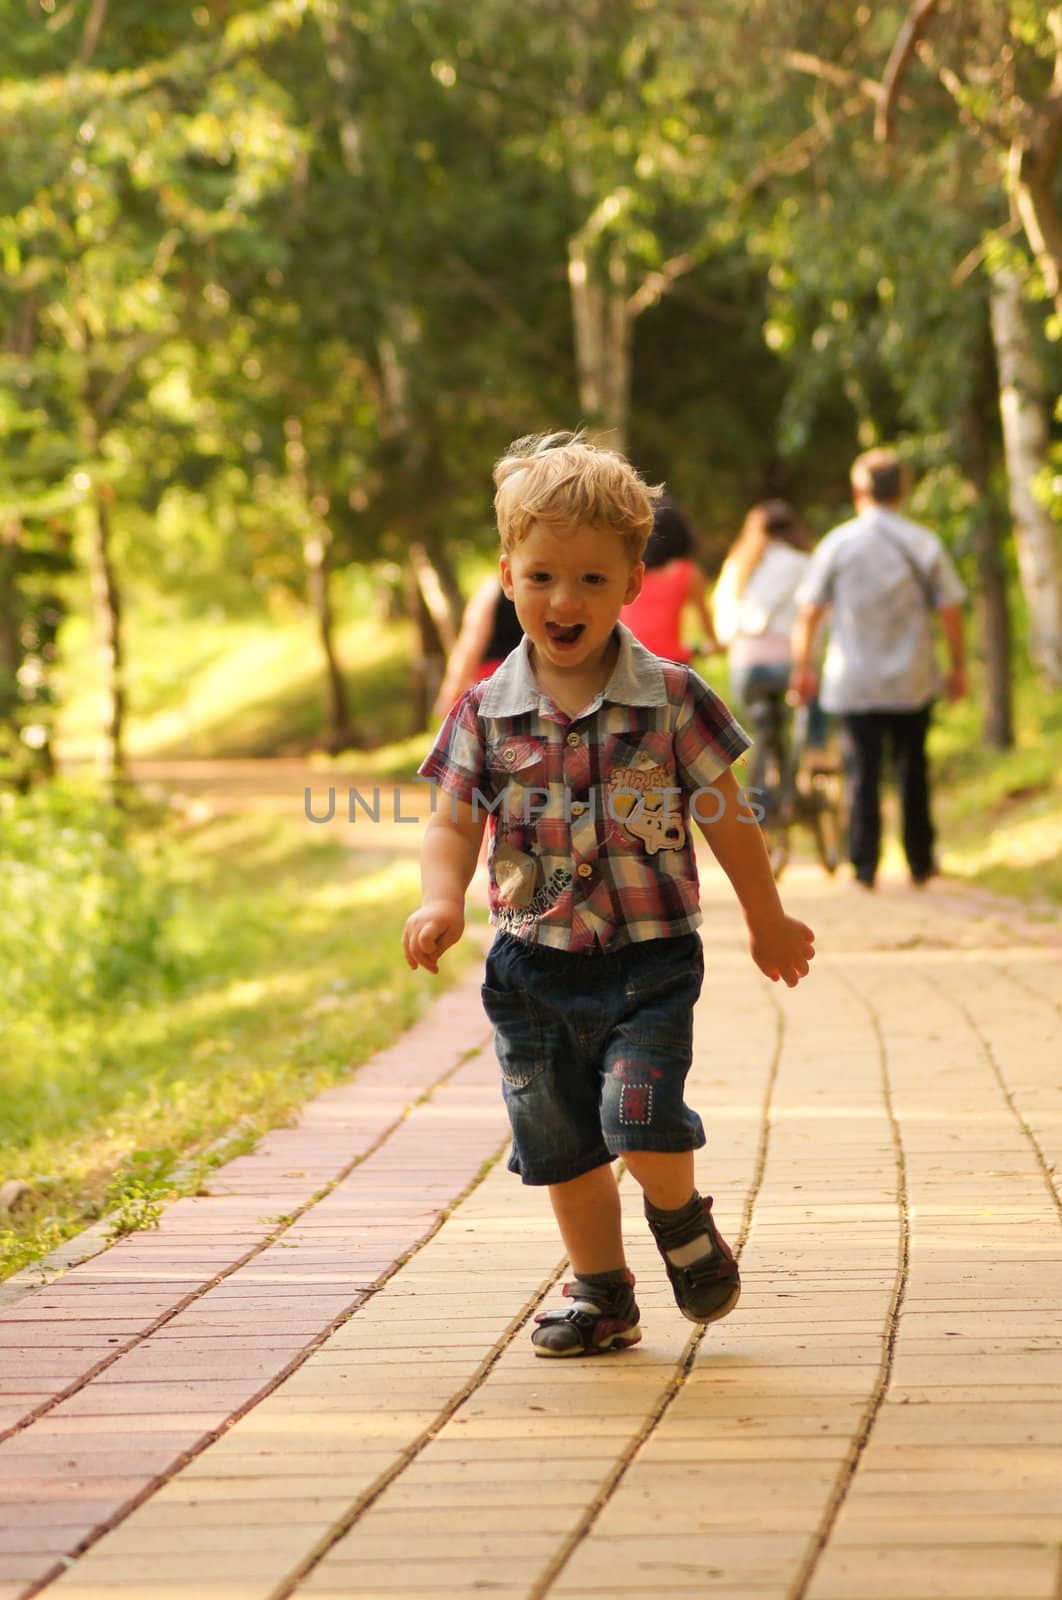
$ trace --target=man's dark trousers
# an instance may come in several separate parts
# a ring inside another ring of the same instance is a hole
[[[931,706],[913,711],[871,711],[841,715],[839,719],[849,815],[849,854],[858,880],[869,885],[874,882],[880,857],[881,831],[880,792],[884,747],[889,743],[901,800],[904,849],[912,876],[921,880],[933,873],[934,833],[930,814],[928,773],[925,749]]]

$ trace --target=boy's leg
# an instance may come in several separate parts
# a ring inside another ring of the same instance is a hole
[[[695,1190],[694,1165],[694,1151],[676,1152],[636,1151],[624,1152],[623,1159],[628,1169],[642,1189],[646,1200],[655,1207],[669,1210],[684,1206],[688,1203]]]
[[[719,1233],[712,1215],[712,1198],[701,1197],[693,1184],[693,1152],[628,1151],[624,1156],[625,1164],[643,1189],[645,1213],[668,1274],[678,1307],[689,1321],[704,1324],[723,1318],[738,1304],[741,1288],[738,1267],[730,1248]]]
[[[626,1266],[622,1239],[620,1196],[611,1165],[601,1165],[573,1180],[549,1186],[551,1204],[574,1272],[580,1275],[624,1270]]]
[[[576,1277],[562,1287],[564,1296],[573,1303],[568,1309],[539,1313],[531,1339],[536,1355],[559,1357],[597,1354],[634,1344],[640,1340],[639,1315],[633,1292],[634,1279],[624,1262],[619,1193],[611,1166],[605,1164],[567,1182],[550,1186],[550,1200]]]

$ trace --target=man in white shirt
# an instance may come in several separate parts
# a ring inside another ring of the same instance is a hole
[[[899,514],[910,483],[907,470],[894,452],[877,448],[858,457],[850,473],[857,516],[829,532],[818,546],[797,595],[799,610],[792,638],[792,688],[805,702],[817,687],[812,655],[818,628],[829,611],[830,631],[820,694],[823,707],[839,717],[850,818],[849,852],[858,884],[873,888],[880,858],[880,782],[883,751],[889,744],[901,797],[904,847],[913,883],[924,884],[936,871],[925,746],[932,704],[942,687],[951,701],[967,693],[962,604],[966,591],[941,541],[933,532]],[[934,655],[933,618],[939,622],[948,650],[949,672],[941,685]]]

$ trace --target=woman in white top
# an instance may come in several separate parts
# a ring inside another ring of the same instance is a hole
[[[746,517],[740,534],[728,553],[713,595],[712,607],[715,631],[719,641],[727,647],[731,693],[747,709],[756,701],[786,694],[790,669],[790,636],[797,613],[795,594],[808,566],[812,538],[793,508],[784,500],[770,500],[754,506]]]

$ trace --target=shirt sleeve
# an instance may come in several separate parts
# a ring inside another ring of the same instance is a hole
[[[466,803],[472,803],[477,792],[482,794],[486,787],[485,744],[482,727],[478,714],[478,694],[470,689],[459,699],[448,714],[430,752],[418,769],[419,775],[436,782],[443,791]]]
[[[731,714],[723,700],[693,671],[687,669],[687,682],[679,709],[673,737],[678,776],[682,786],[690,793],[708,786],[725,771],[750,747],[752,740]]]
[[[822,606],[831,604],[834,584],[833,547],[824,541],[812,552],[806,569],[796,591],[795,602],[799,608],[809,605]]]

